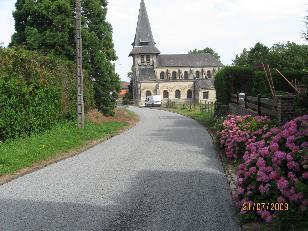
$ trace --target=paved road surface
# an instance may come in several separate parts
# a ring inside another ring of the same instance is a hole
[[[154,109],[130,108],[140,115],[141,120],[136,127],[93,148],[75,157],[65,160],[13,181],[0,187],[0,231],[51,230],[120,230],[131,231],[135,230],[160,231],[205,231],[240,230],[235,218],[225,177],[211,141],[210,137],[206,130],[195,121],[175,114]]]

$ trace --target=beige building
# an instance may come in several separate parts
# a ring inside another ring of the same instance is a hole
[[[197,102],[195,103],[216,102],[216,92],[214,86],[214,77],[216,72],[223,66],[221,62],[213,57],[211,54],[160,54],[160,52],[156,47],[153,37],[145,5],[144,0],[141,1],[138,20],[135,38],[133,44],[133,48],[130,54],[133,59],[133,64],[132,68],[133,74],[134,92],[134,103],[140,106],[144,106],[146,97],[150,95],[161,95],[163,102],[170,100],[178,104],[189,103]]]

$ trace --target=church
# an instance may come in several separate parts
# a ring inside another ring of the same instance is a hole
[[[214,77],[218,70],[223,67],[222,63],[211,55],[207,53],[201,54],[161,54],[154,40],[144,0],[141,0],[136,32],[134,40],[132,44],[133,48],[129,55],[133,58],[133,64],[132,68],[133,76],[133,95],[135,104],[141,106],[145,105],[146,97],[152,95],[161,95],[164,105],[169,99],[176,104],[216,102],[216,92],[214,86]]]

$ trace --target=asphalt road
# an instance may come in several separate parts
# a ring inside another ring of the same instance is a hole
[[[133,111],[139,114],[141,120],[137,126],[122,134],[92,148],[79,155],[52,165],[17,179],[0,187],[0,231],[53,230],[120,230],[131,231],[136,230],[159,231],[206,231],[239,230],[224,174],[210,137],[205,128],[193,120],[182,116],[159,110],[147,108],[143,109],[131,107]]]

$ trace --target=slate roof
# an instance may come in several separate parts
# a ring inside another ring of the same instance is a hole
[[[130,52],[129,56],[131,56],[135,54],[160,54],[160,51],[154,46],[142,46],[138,47],[134,47],[132,51]]]
[[[207,53],[203,53],[205,54],[177,54],[159,55],[157,61],[157,67],[222,67],[223,65],[222,63],[215,58],[211,54]]]
[[[198,88],[205,89],[215,89],[214,84],[214,83],[213,79],[199,79],[197,80],[196,81],[196,85]]]
[[[135,54],[141,54],[145,53],[152,54],[159,54],[160,52],[155,46],[155,44],[150,24],[144,1],[145,0],[141,0],[138,19],[135,37],[133,42],[132,44],[134,48],[133,49],[130,53],[129,56],[131,56]]]

